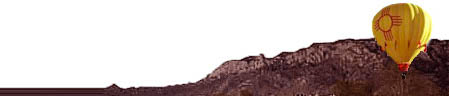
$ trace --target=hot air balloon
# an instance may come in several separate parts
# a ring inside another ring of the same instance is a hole
[[[372,28],[375,39],[377,43],[381,48],[381,50],[386,52],[389,57],[391,57],[398,66],[399,70],[403,72],[402,75],[403,79],[405,79],[406,72],[408,71],[409,66],[415,57],[422,51],[426,52],[426,48],[428,43],[430,39],[431,27],[431,18],[428,13],[418,6],[410,3],[400,3],[396,4],[393,4],[385,7],[375,15],[372,24],[373,24]]]

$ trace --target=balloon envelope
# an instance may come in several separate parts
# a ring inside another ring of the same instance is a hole
[[[385,7],[376,14],[373,20],[372,24],[373,24],[372,28],[375,39],[377,43],[381,48],[384,51],[398,64],[399,70],[403,71],[407,71],[409,66],[413,60],[421,51],[425,51],[428,43],[430,39],[431,27],[431,19],[427,12],[426,12],[420,7],[416,5],[409,3],[399,3],[397,4],[393,4]]]

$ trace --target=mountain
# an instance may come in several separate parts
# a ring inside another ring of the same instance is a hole
[[[379,49],[374,39],[347,39],[326,43],[314,43],[310,47],[301,49],[294,52],[283,52],[272,58],[267,58],[262,54],[259,56],[251,56],[238,60],[231,60],[225,62],[206,77],[201,80],[194,83],[167,86],[165,87],[150,87],[128,88],[124,89],[114,85],[106,88],[106,93],[111,95],[130,96],[137,96],[141,95],[150,96],[310,96],[370,96],[441,96],[449,96],[449,40],[440,40],[434,39],[430,41],[427,52],[421,52],[413,61],[406,79],[402,79],[398,70],[397,66],[392,59]]]

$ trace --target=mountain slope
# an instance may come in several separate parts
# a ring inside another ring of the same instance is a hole
[[[420,53],[412,63],[406,80],[402,80],[396,64],[385,53],[380,51],[373,39],[361,39],[357,40],[351,39],[347,39],[329,43],[314,43],[310,47],[301,49],[294,52],[284,52],[272,58],[265,58],[262,54],[259,56],[251,56],[238,60],[227,61],[216,69],[205,78],[197,82],[193,83],[162,87],[146,87],[122,89],[115,86],[108,87],[110,93],[128,95],[165,96],[265,96],[289,96],[314,95],[360,96],[388,96],[395,95],[422,96],[449,95],[448,91],[449,81],[449,40],[431,40],[427,53]]]

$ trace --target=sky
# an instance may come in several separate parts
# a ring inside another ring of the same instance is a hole
[[[310,46],[313,42],[332,42],[337,40],[350,38],[357,39],[373,38],[372,29],[372,21],[375,14],[384,7],[391,4],[407,2],[417,4],[429,13],[432,18],[432,39],[449,39],[448,27],[449,17],[447,2],[431,0],[315,0],[178,0],[0,0],[0,87],[55,88],[99,87],[103,88],[115,84],[123,88],[134,87],[156,87],[195,82],[205,77],[225,61],[241,59],[248,56],[263,54],[270,59],[282,52],[290,52]]]

